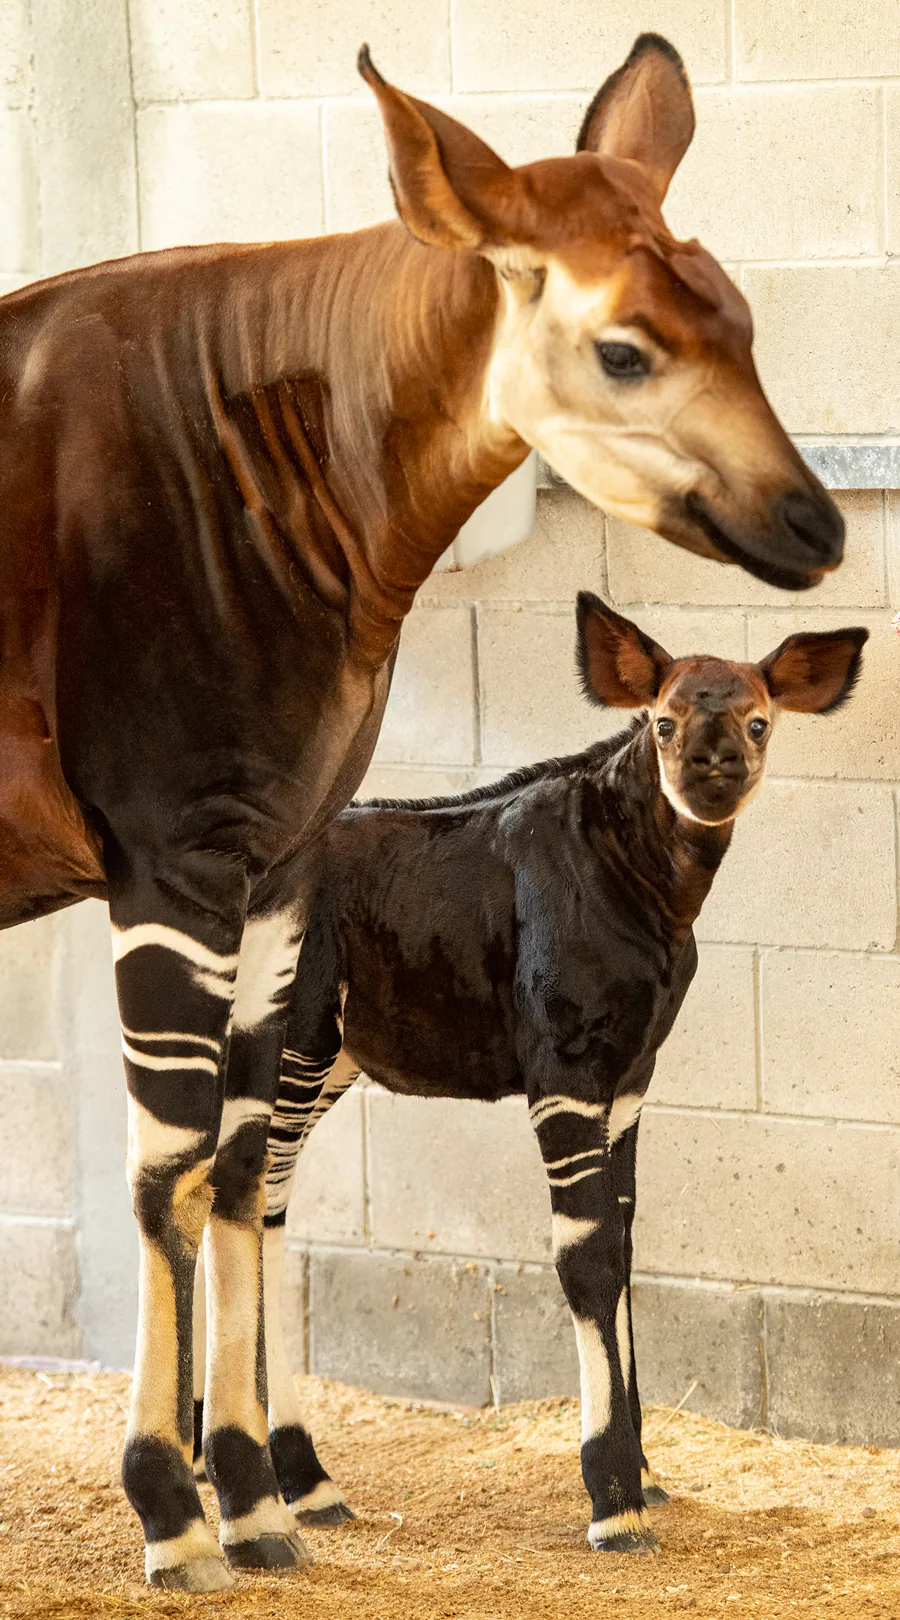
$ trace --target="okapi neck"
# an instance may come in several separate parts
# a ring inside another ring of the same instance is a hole
[[[645,725],[605,767],[604,826],[599,836],[608,839],[623,874],[655,913],[662,931],[677,944],[686,938],[697,918],[732,838],[733,821],[714,826],[695,822],[677,813],[662,792],[657,755],[649,724]]]

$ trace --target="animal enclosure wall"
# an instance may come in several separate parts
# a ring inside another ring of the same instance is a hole
[[[845,566],[812,596],[792,598],[598,514],[567,489],[541,490],[535,534],[527,544],[468,573],[433,577],[405,628],[395,685],[368,789],[398,795],[459,791],[534,758],[578,748],[608,727],[578,696],[573,668],[573,594],[587,585],[634,617],[671,651],[758,657],[794,630],[868,624],[865,677],[853,704],[837,719],[785,718],[770,750],[770,781],[746,817],[701,923],[701,971],[656,1074],[640,1148],[636,1312],[643,1394],[737,1421],[829,1438],[900,1442],[898,1216],[900,1185],[900,960],[897,905],[898,676],[900,647],[888,624],[900,601],[900,495],[868,486],[840,494],[849,529]],[[365,225],[391,211],[376,110],[352,65],[363,37],[390,78],[449,107],[514,162],[570,149],[586,99],[643,27],[659,27],[684,52],[696,89],[698,136],[672,188],[668,219],[722,256],[755,310],[759,370],[787,426],[844,482],[890,481],[900,401],[900,33],[897,6],[864,0],[628,0],[609,8],[590,0],[422,0],[414,7],[360,0],[6,0],[0,11],[0,284],[3,290],[80,262],[175,242],[289,236]],[[380,1389],[473,1403],[575,1389],[575,1349],[550,1260],[547,1191],[523,1107],[400,1100],[365,1086],[346,1096],[315,1134],[291,1212],[288,1280],[295,1365]],[[0,1353],[129,1363],[133,1333],[136,1250],[124,1181],[124,1099],[103,908],[93,906],[0,936],[0,1298]]]

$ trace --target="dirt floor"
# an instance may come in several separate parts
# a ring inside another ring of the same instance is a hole
[[[647,1451],[674,1499],[653,1514],[662,1552],[651,1559],[591,1553],[585,1543],[589,1505],[578,1474],[578,1403],[552,1400],[485,1411],[428,1409],[308,1378],[300,1382],[320,1452],[360,1516],[336,1531],[304,1532],[316,1559],[312,1569],[279,1579],[241,1577],[232,1593],[206,1598],[153,1592],[142,1585],[138,1528],[117,1481],[129,1385],[126,1376],[41,1373],[0,1367],[0,1615],[55,1620],[150,1620],[157,1616],[249,1616],[256,1620],[510,1620],[546,1618],[640,1620],[688,1613],[696,1620],[709,1616],[886,1616],[900,1620],[900,1452],[820,1446],[739,1431],[659,1407],[647,1413]],[[202,1487],[208,1515],[214,1519],[214,1493]]]

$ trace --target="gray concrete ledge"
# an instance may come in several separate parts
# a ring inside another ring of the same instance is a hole
[[[814,471],[826,488],[839,490],[900,489],[900,443],[859,439],[816,440],[797,437],[794,441],[799,452],[809,467]],[[542,457],[538,457],[538,488],[565,487],[565,482]]]

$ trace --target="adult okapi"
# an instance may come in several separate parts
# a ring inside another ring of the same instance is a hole
[[[8,296],[0,305],[2,730],[0,923],[13,924],[95,894],[109,897],[130,1109],[129,1174],[141,1238],[141,1309],[123,1481],[145,1531],[149,1581],[201,1592],[229,1584],[227,1567],[292,1567],[305,1557],[267,1451],[260,1258],[266,1136],[278,1079],[285,1012],[323,831],[359,785],[378,733],[400,627],[417,589],[473,508],[536,446],[590,500],[649,524],[678,545],[742,565],[777,586],[808,587],[841,560],[842,520],[794,451],[763,396],[751,359],[751,324],[744,300],[704,249],[672,239],[659,208],[695,124],[681,60],[665,41],[646,34],[590,105],[574,156],[512,169],[456,121],[387,85],[363,50],[359,65],[383,112],[399,222],[318,241],[164,251],[76,272]],[[205,1227],[210,1323],[204,1459],[220,1500],[222,1551],[205,1523],[192,1474],[191,1297],[196,1251]]]

